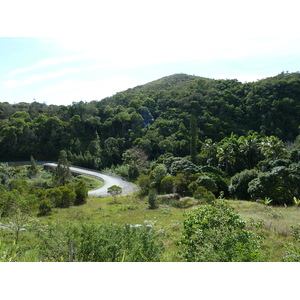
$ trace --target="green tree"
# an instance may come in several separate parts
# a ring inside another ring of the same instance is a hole
[[[229,191],[232,196],[236,197],[240,200],[250,200],[251,196],[248,191],[249,185],[250,182],[258,176],[258,172],[255,170],[246,170],[248,169],[236,174],[231,178],[231,182],[229,186]]]
[[[78,205],[86,203],[88,195],[88,189],[87,184],[85,180],[82,179],[75,183],[75,191],[76,197],[73,204]]]
[[[267,158],[265,159],[270,159],[274,160],[282,157],[284,153],[285,149],[283,142],[278,138],[278,137],[274,136],[263,137],[259,145],[259,148],[264,156]]]
[[[58,160],[58,164],[55,170],[55,172],[54,181],[56,186],[64,186],[68,184],[71,180],[72,177],[70,169],[70,163],[67,158],[67,154],[65,150],[61,150],[63,151],[60,151],[60,155]]]
[[[190,151],[191,159],[192,163],[196,164],[197,162],[197,152],[198,154],[197,147],[197,139],[198,141],[197,134],[197,120],[195,115],[195,111],[193,111],[192,115],[191,113],[190,126]]]
[[[151,189],[149,192],[148,197],[149,209],[156,209],[157,207],[156,201],[157,193],[156,189]]]
[[[114,197],[114,199],[119,195],[123,194],[122,193],[122,188],[116,185],[112,185],[114,186],[110,186],[107,190],[107,191],[110,195]]]

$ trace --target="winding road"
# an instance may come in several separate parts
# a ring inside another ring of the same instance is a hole
[[[104,174],[94,170],[89,170],[77,167],[70,167],[70,169],[72,173],[88,175],[94,177],[95,177],[104,181],[104,186],[98,189],[87,192],[89,196],[109,196],[106,189],[113,185],[121,186],[122,190],[122,195],[130,194],[131,193],[139,189],[139,187],[121,178],[115,176],[109,175]],[[57,164],[55,163],[45,163],[44,166],[53,168],[57,166]]]

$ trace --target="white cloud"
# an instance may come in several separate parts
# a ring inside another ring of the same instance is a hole
[[[101,68],[101,66],[97,65],[89,65],[89,66],[74,68],[66,68],[60,69],[56,71],[26,76],[24,78],[17,80],[6,80],[2,82],[2,87],[4,88],[11,89],[26,85],[32,84],[38,82],[55,78],[76,73],[84,72],[93,70]]]
[[[88,81],[82,80],[69,80],[63,81],[57,84],[51,85],[47,87],[40,91],[36,97],[37,101],[44,102],[48,104],[65,105],[69,104],[73,102],[85,101],[98,100],[102,100],[103,98],[111,96],[116,93],[138,85],[146,82],[144,82],[138,79],[122,76],[113,76],[100,80],[92,80]]]
[[[46,67],[55,65],[67,62],[72,62],[78,60],[80,60],[86,58],[80,55],[74,55],[72,56],[57,58],[48,58],[38,62],[35,64],[31,66],[22,68],[19,68],[10,72],[8,75],[11,76],[24,73],[31,72],[29,71],[40,69]]]

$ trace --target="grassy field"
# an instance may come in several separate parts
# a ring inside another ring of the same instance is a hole
[[[79,179],[84,179],[86,181],[88,188],[89,191],[101,188],[104,184],[104,182],[103,181],[91,176],[85,175],[80,175],[76,177]]]
[[[48,217],[44,217],[42,221],[50,221],[56,223],[67,222],[80,224],[81,223],[108,224],[106,223],[121,224],[148,224],[154,226],[159,237],[163,242],[165,247],[165,251],[162,257],[162,261],[180,261],[180,257],[178,253],[181,249],[177,245],[182,229],[182,222],[185,218],[184,214],[194,208],[182,209],[161,205],[156,209],[150,211],[149,206],[146,198],[142,199],[134,195],[119,196],[115,199],[111,197],[105,198],[94,198],[90,197],[85,205],[79,206],[74,206],[67,209],[55,209],[53,214]],[[285,251],[285,243],[294,241],[291,235],[291,225],[297,225],[300,220],[300,209],[293,207],[271,207],[255,202],[228,200],[229,204],[233,206],[239,213],[244,221],[248,221],[251,219],[264,221],[263,232],[266,238],[263,247],[264,254],[267,254],[268,261],[282,261]],[[252,229],[249,221],[249,229]]]

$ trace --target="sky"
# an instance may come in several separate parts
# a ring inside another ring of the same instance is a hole
[[[54,0],[48,2],[32,0],[24,1],[11,0],[1,6],[0,31],[0,102],[18,103],[35,101],[48,104],[67,105],[81,101],[101,100],[116,93],[172,74],[181,73],[216,79],[237,79],[242,82],[249,82],[276,75],[284,71],[293,72],[300,71],[300,33],[297,21],[299,4],[295,1],[236,0],[182,1],[159,0],[145,1],[141,0],[79,1]]]

